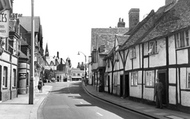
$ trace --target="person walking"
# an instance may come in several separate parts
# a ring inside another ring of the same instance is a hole
[[[155,87],[154,100],[156,96],[156,106],[157,108],[161,108],[162,109],[163,108],[162,101],[163,89],[163,85],[159,78],[157,80],[157,84],[156,82]]]
[[[38,88],[39,92],[43,93],[42,92],[43,83],[41,79],[40,79],[38,83]]]

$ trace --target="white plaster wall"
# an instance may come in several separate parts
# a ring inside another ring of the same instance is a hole
[[[132,68],[132,62],[129,56],[131,51],[129,51],[129,54],[127,58],[126,63],[125,70],[128,71],[126,70],[131,70]]]
[[[17,65],[18,62],[18,58],[14,57],[12,57],[12,63]]]
[[[0,54],[0,59],[2,59],[9,62],[10,60],[10,55],[8,53],[4,52],[3,52],[1,56]]]
[[[148,68],[148,58],[144,58],[144,68]]]
[[[165,66],[166,64],[166,43],[165,39],[160,39],[162,40],[157,40],[157,48],[158,54],[152,55],[149,56],[150,63],[149,66],[152,67],[161,66]]]
[[[140,45],[139,49],[140,47],[139,52],[140,50],[139,55],[139,61],[140,65],[139,63],[141,69],[142,67],[142,44],[140,44]]]
[[[122,69],[123,69],[123,62],[120,55],[119,56],[119,68]],[[122,52],[121,54],[123,54]],[[122,55],[122,57],[123,57],[123,56]]]
[[[142,71],[138,71],[138,85],[141,85],[142,83]]]
[[[130,96],[132,97],[141,98],[141,92],[142,94],[141,89],[142,86],[139,85],[135,87],[133,86],[130,87]]]
[[[169,83],[176,84],[176,69],[174,68],[170,68],[169,71]]]
[[[168,41],[169,55],[169,64],[171,65],[172,64],[176,64],[176,53],[175,42],[173,34],[172,36],[168,38],[169,42]]]
[[[148,88],[144,87],[144,91],[143,95],[144,99],[149,100],[153,100],[154,96],[154,88]]]
[[[144,44],[144,56],[148,55],[148,42],[147,42],[145,43]]]
[[[189,102],[190,97],[190,93],[185,91],[181,91],[181,95],[182,99],[181,97],[181,103],[183,106],[187,106],[190,107],[190,100]]]
[[[142,96],[142,84],[141,86],[142,80],[142,71],[138,71],[138,79],[137,83],[138,81],[137,86],[131,86],[131,80],[130,81],[130,96],[138,98],[141,98]],[[130,78],[128,79],[132,79],[131,78],[131,72],[129,73],[130,75],[129,74]]]
[[[176,104],[176,87],[174,86],[169,86],[169,104]]]
[[[188,63],[188,50],[186,49],[182,49],[184,50],[178,50],[177,53],[177,64],[183,64]]]
[[[180,85],[181,89],[186,89],[186,83],[187,77],[186,72],[186,68],[180,68],[180,81],[181,87]]]
[[[139,45],[137,45],[135,46],[136,50],[136,57],[137,58],[133,59],[133,69],[141,68],[140,67],[139,63],[140,65],[139,57]]]

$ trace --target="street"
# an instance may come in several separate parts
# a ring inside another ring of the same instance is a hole
[[[149,117],[145,117],[136,113],[126,110],[123,109],[99,100],[94,98],[90,96],[83,90],[81,82],[57,82],[55,83],[45,84],[53,86],[52,90],[39,108],[38,111],[38,119],[146,119]]]

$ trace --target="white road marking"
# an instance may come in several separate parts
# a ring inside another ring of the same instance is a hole
[[[99,115],[100,116],[104,116],[98,112],[95,113]]]

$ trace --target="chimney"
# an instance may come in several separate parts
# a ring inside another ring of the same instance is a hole
[[[123,19],[119,18],[119,21],[117,27],[125,27],[125,23]]]
[[[57,52],[57,57],[59,60],[59,52]]]
[[[133,29],[139,22],[139,10],[140,12],[139,8],[132,8],[131,10],[130,8],[129,15],[129,30]]]

